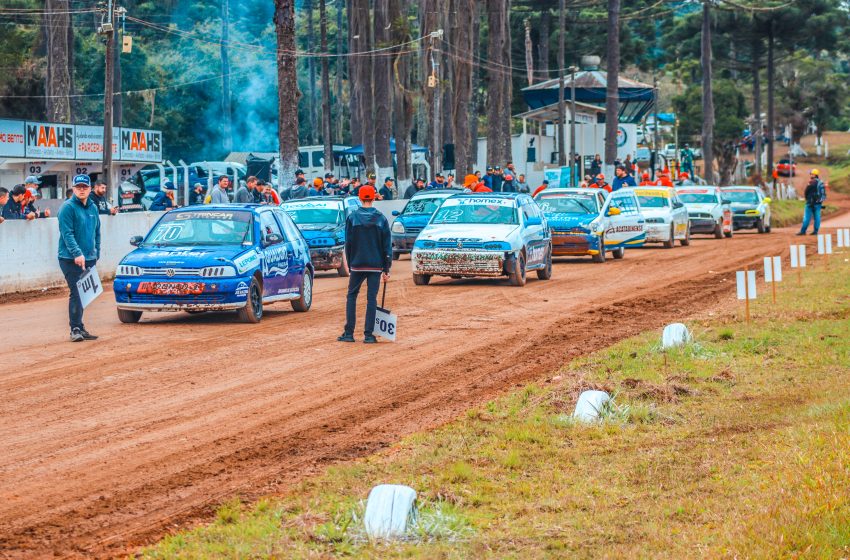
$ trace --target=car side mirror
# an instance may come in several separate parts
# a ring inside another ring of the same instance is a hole
[[[621,210],[619,208],[613,207],[609,207],[608,211],[607,212],[607,216],[616,216],[621,214]]]
[[[680,208],[684,207],[684,204],[680,202],[674,202],[673,205],[674,208]]]
[[[528,217],[526,220],[526,225],[529,226],[533,226],[542,225],[542,219],[539,217],[531,216],[533,217]]]
[[[274,233],[270,233],[265,236],[264,241],[265,246],[268,246],[280,243],[284,240],[281,235]]]
[[[400,212],[397,210],[393,210],[391,213],[392,216],[396,217],[400,215]]]
[[[143,236],[132,236],[129,241],[131,245],[131,246],[138,247],[140,246],[143,240]]]
[[[731,204],[731,201],[727,199],[722,199],[720,204],[727,205]]]
[[[770,197],[766,197],[762,200],[767,204],[770,204],[772,200],[771,199]]]

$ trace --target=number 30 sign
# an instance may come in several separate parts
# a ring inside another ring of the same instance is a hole
[[[388,310],[378,307],[376,313],[374,332],[375,335],[380,336],[394,342],[396,340],[397,324],[397,316]]]

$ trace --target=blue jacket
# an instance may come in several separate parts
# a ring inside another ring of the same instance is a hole
[[[86,205],[82,204],[76,196],[72,197],[64,202],[59,211],[58,216],[60,235],[58,250],[58,259],[73,259],[81,255],[88,261],[98,261],[100,254],[101,239],[100,232],[100,220],[96,204],[88,198]]]
[[[170,198],[168,198],[165,192],[161,191],[155,197],[150,207],[150,211],[160,211],[167,210],[174,207],[174,204]]]
[[[392,244],[390,228],[387,218],[375,208],[359,207],[346,218],[345,232],[346,236],[345,251],[347,261],[352,271],[381,272],[388,272],[392,262]]]
[[[612,183],[612,192],[616,191],[624,187],[636,187],[636,183],[634,179],[631,175],[627,175],[622,178],[618,177],[615,177]]]

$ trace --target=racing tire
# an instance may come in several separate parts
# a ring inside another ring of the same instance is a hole
[[[722,223],[718,223],[715,225],[714,234],[714,238],[717,239],[722,239],[724,234],[722,226]]]
[[[538,269],[536,272],[538,279],[543,280],[547,280],[551,279],[552,275],[552,269],[553,267],[552,262],[551,247],[547,256],[546,264],[543,269]]]
[[[401,253],[396,251],[393,251],[392,254],[392,259],[395,261],[399,260],[400,258]]]
[[[757,228],[756,228],[759,234],[763,234],[766,233],[765,225],[764,222],[763,218],[757,221]]]
[[[310,310],[312,304],[313,290],[313,281],[312,274],[307,270],[303,275],[301,288],[300,292],[301,294],[300,298],[291,301],[292,309],[298,312],[306,312]]]
[[[730,239],[733,237],[733,230],[729,230],[731,231],[725,232],[723,234],[725,238]]]
[[[121,309],[117,309],[118,319],[119,317],[120,322],[129,324],[134,323],[138,323],[142,316],[142,311],[129,310]]]
[[[521,254],[516,258],[514,270],[509,276],[510,285],[521,287],[526,285],[526,279],[525,256]]]
[[[421,286],[428,285],[431,279],[431,275],[427,274],[415,274],[414,272],[413,277],[414,284]]]
[[[666,249],[670,249],[674,247],[675,245],[674,228],[671,224],[670,235],[668,240],[663,242],[662,246]]]
[[[339,277],[350,277],[350,272],[345,251],[343,251],[342,256],[342,262],[339,268],[337,268],[337,272]]]
[[[605,242],[604,237],[601,237],[599,242],[600,250],[598,254],[592,256],[592,261],[596,263],[604,263],[606,260]]]
[[[690,244],[690,231],[688,227],[686,230],[686,234],[684,239],[680,240],[680,245],[683,246],[689,246]]]
[[[246,301],[246,306],[238,310],[238,317],[241,322],[254,324],[260,322],[263,313],[262,290],[259,283],[255,277],[253,277],[250,284]]]
[[[619,260],[624,258],[625,254],[625,247],[620,247],[612,251],[612,257],[615,259]]]

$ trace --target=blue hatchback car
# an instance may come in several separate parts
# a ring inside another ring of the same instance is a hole
[[[145,237],[133,237],[130,242],[137,247],[119,263],[113,286],[120,320],[125,323],[137,323],[145,311],[181,311],[194,312],[236,310],[242,322],[257,323],[262,317],[264,304],[288,300],[296,311],[308,311],[312,305],[314,271],[306,240],[287,214],[281,208],[249,204],[181,208],[165,213]]]
[[[401,211],[393,211],[391,215],[396,216],[391,228],[393,259],[398,260],[401,254],[410,253],[417,237],[424,228],[445,199],[457,194],[461,194],[465,191],[458,189],[432,189],[420,191],[413,195]]]

